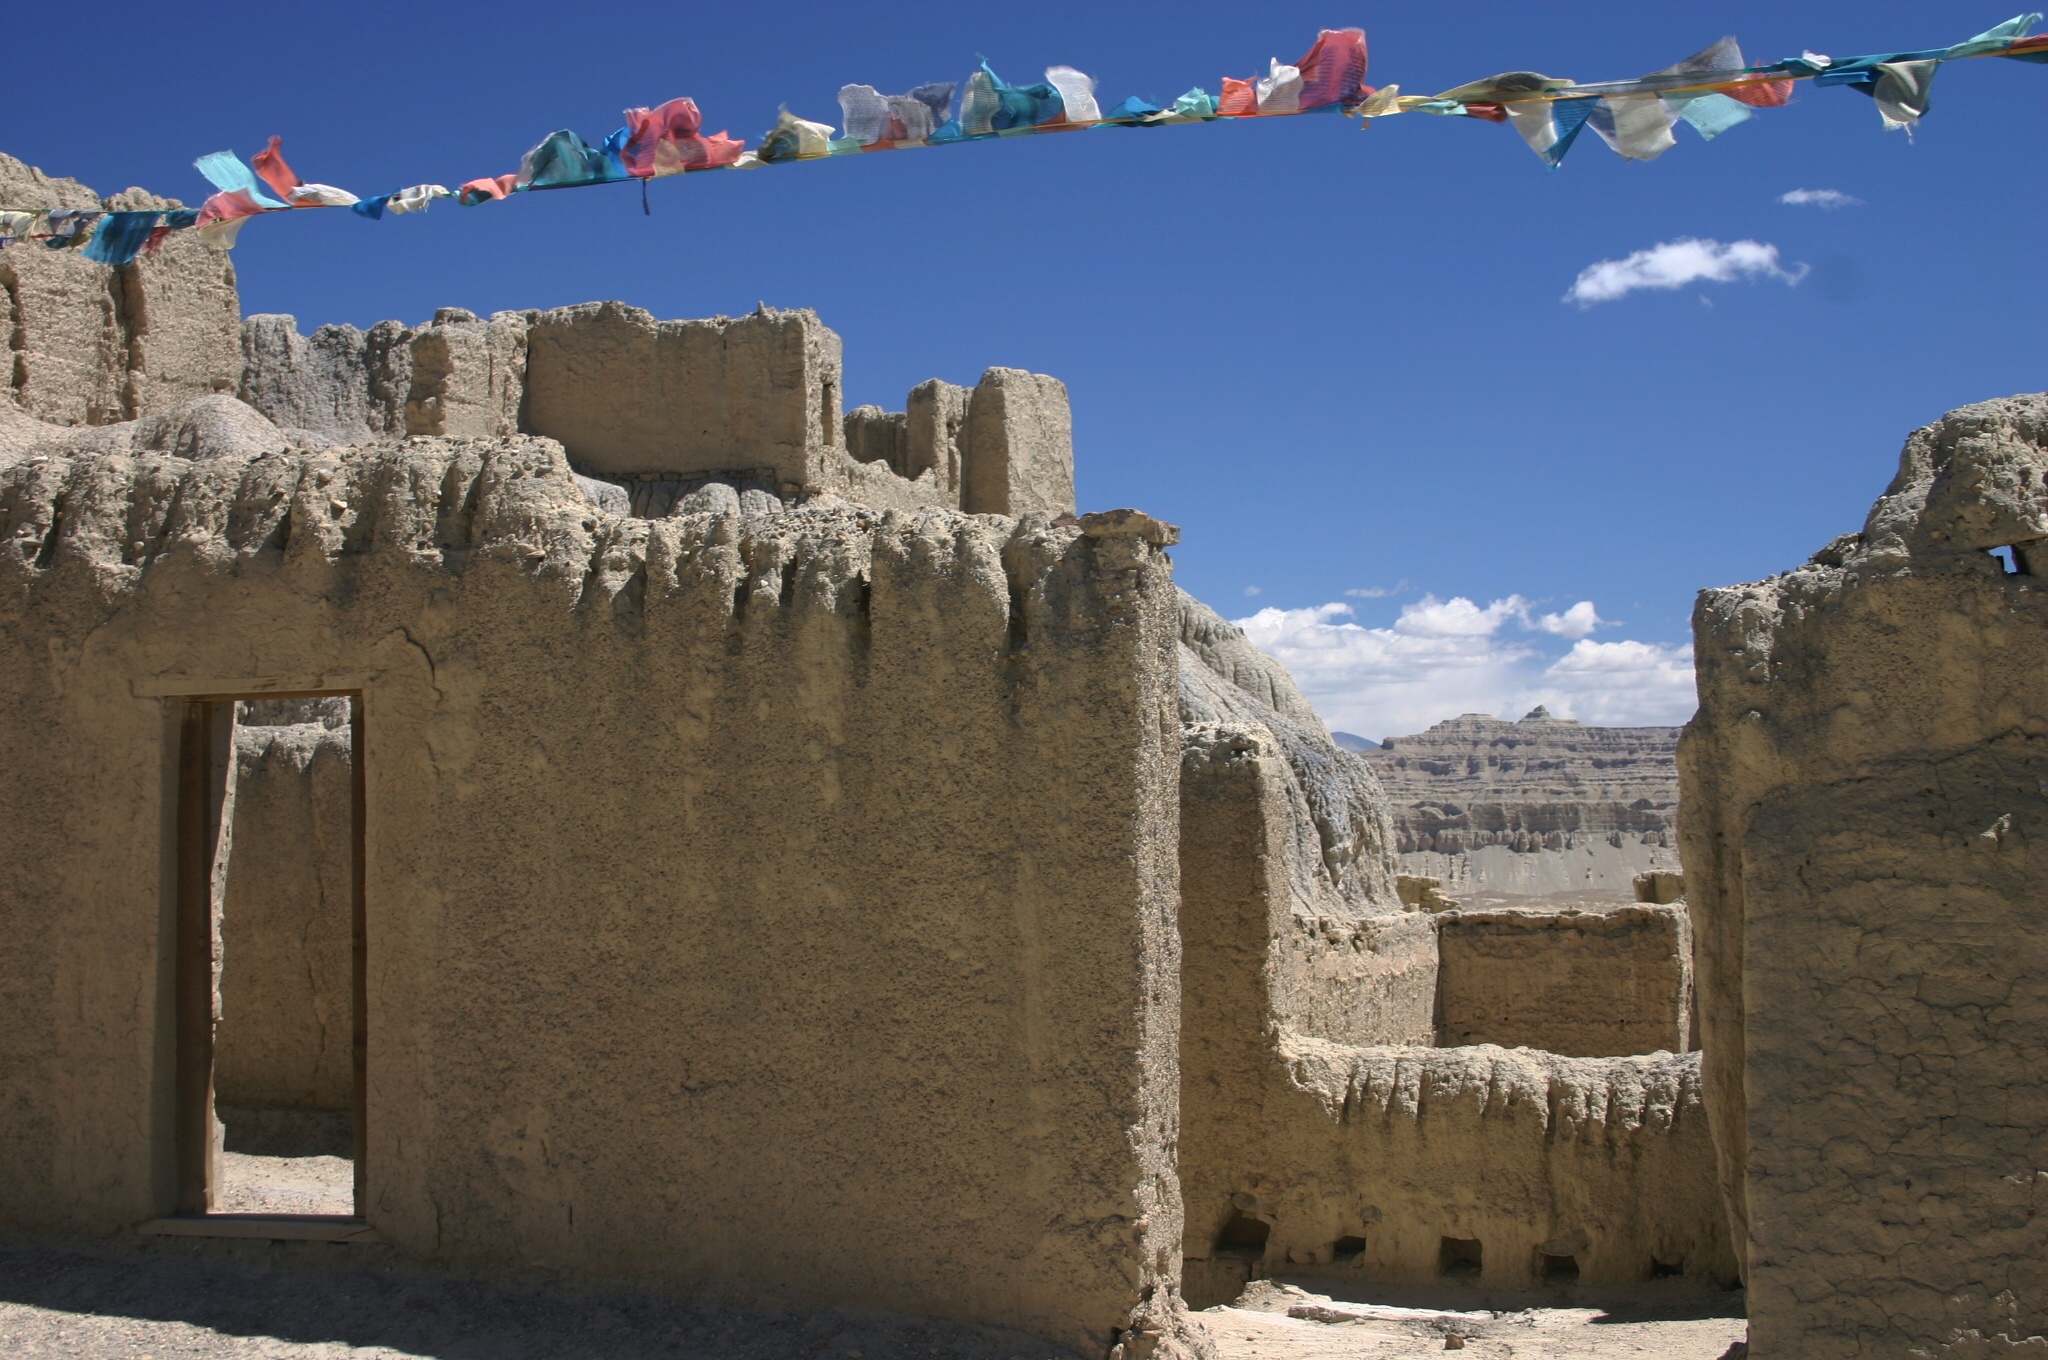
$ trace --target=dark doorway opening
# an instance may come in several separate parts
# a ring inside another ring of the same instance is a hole
[[[292,1222],[295,1236],[320,1235],[324,1226],[359,1224],[364,1184],[365,1115],[364,706],[359,692],[182,698],[176,724],[175,1214],[157,1225],[167,1231],[226,1231]]]

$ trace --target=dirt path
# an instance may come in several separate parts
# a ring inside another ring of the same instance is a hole
[[[314,1244],[221,1244],[162,1239],[126,1251],[0,1245],[0,1352],[15,1360],[636,1360],[648,1357],[737,1360],[1073,1360],[1021,1334],[870,1313],[745,1311],[535,1280],[511,1288],[391,1264],[376,1248]],[[1376,1292],[1372,1302],[1347,1301],[1299,1287],[1261,1282],[1234,1306],[1203,1312],[1223,1360],[1376,1360],[1441,1355],[1454,1335],[1473,1359],[1721,1360],[1745,1331],[1741,1318],[1724,1316],[1729,1297],[1654,1286],[1627,1305],[1509,1308],[1509,1300],[1485,1299],[1498,1312]]]
[[[1503,1308],[1504,1300],[1491,1300],[1499,1311],[1466,1307],[1416,1307],[1406,1298],[1402,1304],[1347,1302],[1303,1287],[1259,1281],[1235,1306],[1203,1312],[1224,1360],[1407,1360],[1454,1350],[1478,1360],[1724,1360],[1747,1333],[1742,1317],[1698,1315],[1729,1312],[1727,1297],[1688,1287],[1664,1290],[1651,1287],[1628,1305]]]

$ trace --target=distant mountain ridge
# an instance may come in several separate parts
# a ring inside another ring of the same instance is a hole
[[[1629,897],[1633,876],[1648,869],[1678,869],[1675,821],[1678,788],[1675,727],[1597,727],[1555,717],[1540,705],[1517,722],[1471,713],[1436,724],[1423,733],[1370,744],[1346,733],[1333,737],[1371,762],[1390,798],[1402,871],[1442,878],[1450,894]]]

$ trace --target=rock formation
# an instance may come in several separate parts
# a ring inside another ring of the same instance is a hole
[[[2041,1347],[2048,1324],[2048,1038],[2048,933],[2042,929],[2042,884],[2048,873],[2048,609],[2048,489],[2048,395],[2030,395],[1960,408],[1906,440],[1897,475],[1860,532],[1836,538],[1799,569],[1760,583],[1702,592],[1694,618],[1701,707],[1680,745],[1685,883],[1699,933],[1700,1005],[1709,1099],[1736,1239],[1746,1245],[1751,1356],[1772,1360],[1884,1355],[1994,1355]]]
[[[1456,898],[1543,897],[1628,903],[1634,874],[1655,869],[1676,870],[1677,729],[1592,727],[1552,716],[1541,706],[1517,722],[1474,713],[1436,724],[1423,734],[1391,738],[1364,751],[1391,800],[1402,872],[1440,879],[1446,892]]]

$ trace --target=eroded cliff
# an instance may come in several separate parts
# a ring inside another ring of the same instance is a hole
[[[1675,728],[1596,727],[1554,717],[1540,707],[1516,722],[1473,713],[1436,724],[1421,734],[1397,737],[1362,752],[1377,773],[1391,804],[1402,873],[1439,878],[1453,897],[1551,896],[1629,902],[1635,873],[1678,868],[1675,819],[1678,790]]]

